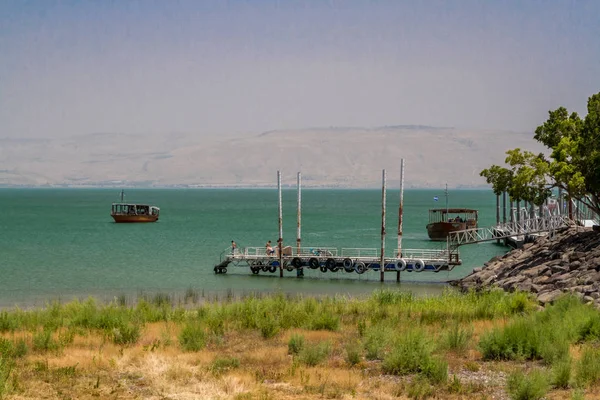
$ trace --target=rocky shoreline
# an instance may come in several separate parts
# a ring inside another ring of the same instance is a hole
[[[549,304],[564,293],[571,293],[600,309],[600,233],[591,228],[571,227],[555,232],[554,237],[540,237],[533,243],[526,244],[520,249],[513,250],[502,256],[498,256],[485,263],[483,267],[475,268],[473,273],[462,279],[450,283],[464,290],[480,290],[497,287],[507,291],[525,291],[533,293],[541,305]]]

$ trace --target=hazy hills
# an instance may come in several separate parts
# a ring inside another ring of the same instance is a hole
[[[296,172],[302,170],[304,186],[325,187],[378,187],[381,183],[381,169],[387,169],[388,184],[398,186],[400,159],[404,158],[406,163],[405,178],[406,187],[440,187],[447,183],[451,187],[475,187],[485,185],[485,181],[479,176],[479,172],[493,163],[503,164],[506,149],[518,147],[538,152],[544,149],[533,140],[532,134],[485,130],[468,130],[419,126],[390,126],[375,128],[336,127],[265,132],[254,136],[203,139],[190,134],[167,134],[135,135],[111,133],[86,135],[57,139],[0,139],[0,185],[53,186],[139,186],[147,187],[174,186],[272,186],[276,184],[276,170],[282,169],[284,184],[295,185]]]

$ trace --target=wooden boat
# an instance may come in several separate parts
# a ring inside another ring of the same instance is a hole
[[[463,230],[477,228],[478,215],[478,211],[474,209],[458,208],[445,208],[441,209],[429,209],[429,222],[426,227],[430,240],[439,241],[445,240],[450,232]]]
[[[477,228],[478,215],[478,211],[474,209],[458,208],[448,208],[448,189],[446,184],[445,192],[446,204],[445,208],[429,209],[429,222],[426,227],[430,239],[436,241],[441,241],[446,240],[449,233],[455,231]],[[433,199],[437,201],[437,196]]]
[[[136,204],[124,202],[124,190],[121,193],[121,201],[118,203],[113,203],[111,209],[111,215],[116,223],[150,222],[154,222],[158,220],[160,211],[159,207],[145,204]]]

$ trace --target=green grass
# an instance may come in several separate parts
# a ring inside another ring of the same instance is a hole
[[[321,363],[326,360],[331,352],[331,345],[328,341],[325,341],[314,344],[307,344],[299,354],[299,360],[303,363],[308,366],[315,366]]]
[[[418,373],[425,377],[432,383],[436,384],[446,382],[448,377],[448,366],[445,360],[439,357],[433,355],[433,347],[422,330],[414,329],[399,335],[395,344],[390,353],[385,356],[382,365],[382,371],[387,374],[398,375],[406,375]]]
[[[485,360],[543,360],[550,365],[561,362],[568,356],[569,346],[574,343],[595,340],[595,322],[600,313],[591,307],[583,304],[574,296],[564,296],[553,305],[540,312],[513,317],[507,325],[501,328],[496,328],[481,337],[479,345]]]
[[[194,322],[189,322],[185,325],[180,333],[178,338],[180,346],[184,351],[191,352],[195,352],[199,351],[205,347],[206,343],[206,334],[203,328],[198,321]]]
[[[507,381],[508,391],[512,400],[539,400],[545,397],[549,387],[547,376],[539,370],[535,370],[526,375],[521,371],[517,371],[510,374]]]
[[[231,337],[240,334],[265,339],[273,346],[287,330],[334,331],[332,342],[308,343],[302,334],[292,334],[287,344],[291,361],[300,368],[326,363],[332,353],[332,362],[341,361],[356,371],[366,366],[375,373],[403,376],[408,375],[412,384],[403,383],[404,394],[413,393],[413,398],[422,398],[444,390],[466,393],[467,385],[455,380],[448,383],[447,352],[459,353],[479,348],[484,360],[535,361],[549,371],[544,376],[545,385],[563,389],[588,387],[600,383],[600,352],[591,345],[600,339],[600,312],[583,304],[574,297],[566,296],[542,311],[537,311],[535,302],[527,294],[492,291],[462,294],[449,290],[437,297],[416,297],[409,293],[382,289],[363,299],[342,297],[316,298],[278,294],[270,296],[251,295],[235,301],[232,294],[222,302],[207,301],[193,308],[184,307],[167,294],[144,295],[128,306],[118,298],[107,304],[99,304],[93,299],[64,304],[53,302],[40,309],[0,311],[0,354],[6,388],[13,366],[25,362],[21,358],[31,351],[38,357],[45,352],[60,351],[71,344],[77,335],[98,334],[118,346],[129,346],[137,343],[146,324],[159,323],[167,327],[160,342],[146,347],[152,351],[170,342],[171,326],[178,333],[178,344],[183,351],[196,352],[208,346],[213,350],[221,350]],[[535,372],[521,379],[511,378],[511,397],[518,399],[534,399],[544,386]],[[505,324],[482,333],[477,344],[473,340],[472,322],[480,320],[502,320]],[[237,359],[219,357],[209,367],[209,372],[220,374],[239,366]],[[572,362],[568,351],[573,344],[583,344],[582,358]],[[77,369],[55,372],[66,380],[76,376]],[[193,302],[201,295],[191,290],[186,295],[186,302]]]
[[[473,334],[472,328],[464,328],[458,323],[454,323],[446,333],[443,337],[441,342],[442,346],[441,347],[451,351],[462,352],[466,350],[471,339]]]
[[[239,359],[232,357],[219,357],[214,360],[210,365],[209,370],[215,375],[220,375],[230,370],[238,368],[240,365]]]
[[[575,379],[579,387],[586,387],[596,383],[600,382],[600,348],[589,346],[584,347],[581,357],[576,366],[576,370]]]
[[[305,345],[305,339],[303,335],[295,334],[293,334],[290,338],[288,342],[288,354],[294,355],[298,355],[303,349]]]
[[[345,360],[349,366],[354,366],[360,363],[361,362],[362,354],[361,347],[359,344],[355,343],[351,343],[346,346],[346,353]]]

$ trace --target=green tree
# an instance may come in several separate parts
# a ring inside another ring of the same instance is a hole
[[[496,194],[506,191],[514,199],[527,201],[538,205],[551,195],[551,188],[561,188],[572,198],[577,199],[600,216],[600,92],[588,98],[587,115],[582,120],[577,113],[569,114],[564,106],[549,112],[549,119],[536,129],[534,139],[543,144],[551,151],[549,160],[542,154],[536,154],[518,149],[509,150],[505,161],[510,168],[493,165],[480,173],[492,187]]]

